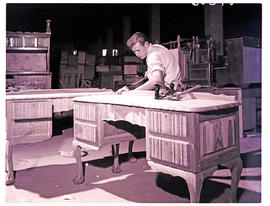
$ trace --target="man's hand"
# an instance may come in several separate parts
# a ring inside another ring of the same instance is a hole
[[[120,95],[124,92],[130,91],[128,90],[130,89],[126,86],[125,86],[121,88],[116,91],[116,94],[119,95]]]

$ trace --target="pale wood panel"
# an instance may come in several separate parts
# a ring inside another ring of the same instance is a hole
[[[74,105],[74,118],[87,121],[96,122],[97,122],[97,111],[96,106],[95,104],[83,103],[77,103],[77,101]]]
[[[149,132],[154,133],[165,135],[170,135],[180,137],[188,137],[188,123],[189,119],[186,114],[165,112],[154,111],[150,111],[149,113],[150,117],[149,126]]]
[[[227,148],[236,144],[235,130],[235,126],[234,122],[235,120],[235,116],[228,116],[230,117],[226,117],[218,119],[202,122],[198,125],[200,125],[200,156],[202,156]]]
[[[26,72],[34,72],[32,71],[46,72],[47,70],[47,59],[46,53],[7,53],[6,56],[6,67],[8,72],[21,72],[19,73]]]
[[[50,137],[51,135],[51,129],[52,125],[50,120],[44,119],[46,120],[40,121],[19,121],[14,124],[11,133],[11,137],[13,138],[28,137],[29,139],[33,138],[31,139],[35,140],[34,136],[45,136]]]
[[[153,136],[149,136],[150,156],[150,158],[153,158],[159,160],[166,162],[172,163],[178,166],[187,167],[189,167],[191,162],[190,161],[191,154],[190,143],[189,143],[182,141],[163,138]]]
[[[30,102],[13,102],[12,105],[13,106],[12,115],[13,119],[17,120],[21,119],[25,119],[44,118],[51,118],[52,116],[52,105],[50,101],[34,101]]]
[[[74,125],[74,134],[76,139],[78,138],[85,141],[90,142],[97,144],[98,137],[97,136],[97,125],[89,124],[81,122],[76,121]]]

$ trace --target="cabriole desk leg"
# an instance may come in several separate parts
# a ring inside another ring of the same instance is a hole
[[[193,174],[191,173],[186,179],[187,184],[188,186],[190,197],[190,202],[193,203],[199,203],[200,201],[200,195],[203,181],[203,177],[199,175]]]
[[[74,184],[80,184],[84,182],[84,179],[83,170],[81,156],[81,147],[77,145],[73,145],[74,149],[75,156],[77,164],[77,174],[74,178],[73,180]]]
[[[190,202],[193,203],[199,203],[200,201],[200,195],[204,179],[212,175],[217,168],[218,167],[214,167],[196,174],[194,173],[187,173],[189,174],[182,178],[184,178],[188,186],[189,191],[190,195]]]
[[[11,185],[15,183],[14,173],[13,164],[13,144],[9,141],[7,139],[6,144],[6,155],[5,162],[7,175],[6,176],[6,185]]]
[[[224,166],[230,169],[231,173],[231,184],[232,198],[232,202],[237,202],[237,190],[241,175],[243,165],[242,162],[241,157],[234,159],[230,161],[223,163],[222,166]]]

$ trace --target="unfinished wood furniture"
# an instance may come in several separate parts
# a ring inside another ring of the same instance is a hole
[[[134,125],[139,125],[145,127],[146,147],[146,158],[149,165],[154,170],[166,173],[184,178],[187,183],[190,194],[190,202],[199,202],[202,185],[205,178],[211,176],[218,168],[219,164],[230,168],[232,175],[232,181],[231,185],[232,193],[232,200],[236,201],[237,186],[239,181],[242,169],[242,162],[240,158],[239,145],[239,136],[238,107],[239,103],[232,96],[216,95],[208,93],[196,92],[184,95],[180,101],[158,100],[154,99],[154,91],[147,91],[141,92],[131,91],[119,96],[114,94],[97,96],[79,97],[74,99],[74,139],[73,144],[78,168],[78,172],[73,180],[75,184],[83,183],[84,179],[81,157],[81,149],[92,150],[97,150],[107,144],[112,144],[130,140],[136,138],[134,134],[129,132],[123,128],[115,127],[108,122],[128,122]]]
[[[46,32],[13,32],[7,31],[6,36],[6,77],[7,91],[10,91],[16,89],[24,90],[29,89],[47,89],[51,88],[50,56],[50,38],[51,34],[50,25],[51,20],[46,20]]]
[[[103,94],[112,92],[112,90],[91,88],[89,89],[53,89],[31,90],[26,90],[18,92],[11,92],[6,94],[6,131],[7,135],[6,139],[7,143],[6,152],[6,165],[7,175],[6,184],[9,185],[15,182],[13,171],[13,163],[12,154],[13,146],[17,144],[21,144],[38,142],[46,140],[52,137],[52,126],[53,116],[57,113],[59,113],[73,110],[73,103],[72,98],[80,96],[88,96],[94,94]]]
[[[201,46],[197,47],[199,45],[197,40],[193,42],[187,39],[181,39],[181,46],[180,43],[180,36],[178,36],[176,41],[172,41],[162,44],[170,48],[170,50],[177,58],[181,71],[183,83],[189,87],[198,84],[208,87],[208,91],[212,93],[212,92],[237,96],[237,100],[241,103],[239,110],[239,118],[240,138],[244,137],[246,132],[260,132],[261,128],[261,40],[249,37],[235,38],[226,40],[226,55],[222,64],[214,57],[215,49],[213,43],[213,39],[209,38],[208,40],[200,40],[199,44],[204,42],[207,47],[202,49]]]

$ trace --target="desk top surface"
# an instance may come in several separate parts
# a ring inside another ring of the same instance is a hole
[[[111,89],[107,89],[89,88],[70,88],[68,89],[49,89],[29,90],[23,90],[16,92],[10,92],[6,94],[6,100],[25,99],[37,99],[56,98],[73,98],[79,96],[88,96],[93,94],[106,93],[106,94],[113,93]]]
[[[164,100],[158,100],[154,99],[154,91],[149,91],[137,92],[128,92],[121,95],[116,95],[115,93],[100,95],[94,95],[81,97],[77,97],[73,99],[76,102],[81,102],[98,103],[107,104],[128,106],[141,107],[151,109],[158,109],[175,111],[192,112],[203,112],[222,109],[230,108],[238,106],[239,102],[235,100],[235,96],[216,95],[209,93],[197,92],[193,92],[189,94],[183,95],[180,101]]]

